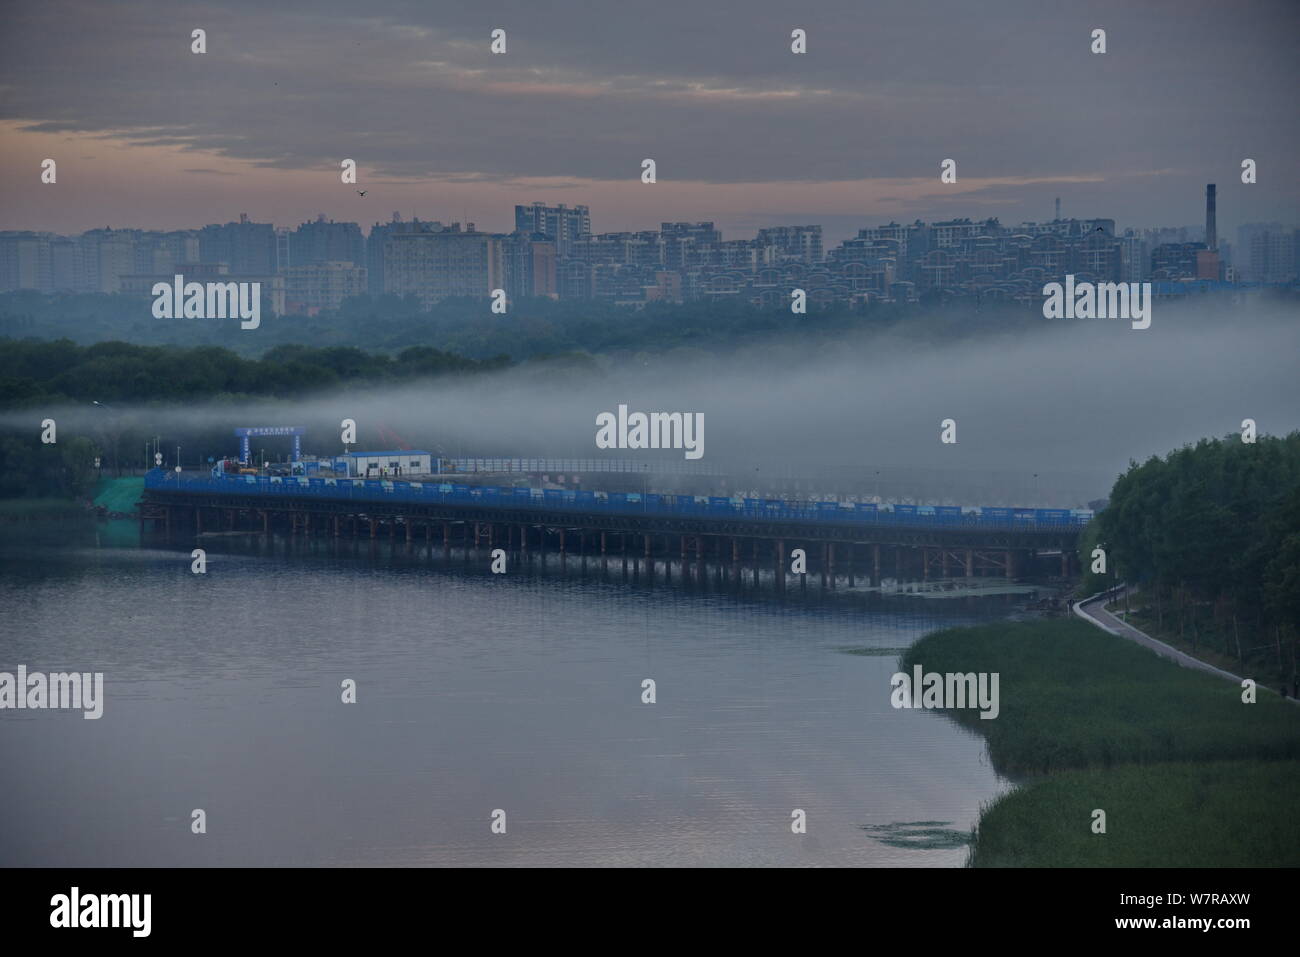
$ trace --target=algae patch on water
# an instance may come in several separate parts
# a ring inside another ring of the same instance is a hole
[[[970,844],[972,837],[970,831],[959,830],[948,826],[952,822],[944,821],[916,821],[912,822],[895,822],[890,824],[862,826],[863,830],[879,842],[892,847],[920,849],[944,849],[962,847]]]

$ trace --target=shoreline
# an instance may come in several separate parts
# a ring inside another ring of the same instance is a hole
[[[920,664],[928,671],[1001,673],[1002,712],[996,720],[980,720],[975,710],[948,710],[945,716],[984,737],[994,769],[1017,786],[983,807],[973,833],[967,866],[1300,866],[1300,823],[1290,811],[1290,796],[1300,784],[1300,713],[1283,706],[1277,695],[1260,696],[1254,705],[1241,702],[1241,689],[1206,671],[1185,667],[1079,617],[941,630],[919,640],[900,661],[900,671]],[[1104,811],[1102,834],[1095,831],[1094,812]]]

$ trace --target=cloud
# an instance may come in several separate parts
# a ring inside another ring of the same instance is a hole
[[[795,11],[779,0],[709,3],[660,0],[648,9],[630,5],[377,2],[359,6],[341,0],[175,4],[158,0],[111,5],[73,0],[58,5],[24,2],[9,5],[0,44],[0,117],[10,121],[3,146],[16,148],[25,135],[54,132],[109,138],[123,149],[179,148],[195,157],[176,169],[245,167],[310,173],[352,156],[375,178],[508,184],[522,177],[634,183],[644,156],[658,160],[660,181],[767,184],[936,178],[939,159],[955,157],[964,177],[1023,181],[1117,175],[1126,170],[1177,167],[1187,174],[1166,193],[1136,194],[1142,204],[1170,209],[1189,183],[1226,180],[1247,152],[1266,170],[1285,168],[1300,147],[1289,91],[1300,85],[1300,71],[1287,45],[1300,26],[1300,12],[1284,3],[1256,2],[1248,13],[1203,0],[1177,8],[1098,3],[1085,15],[1024,0],[996,5],[826,2]],[[1291,178],[1265,176],[1243,203],[1294,210],[1299,195]],[[1106,20],[1111,51],[1100,57],[1087,50],[1093,20]],[[809,53],[789,53],[792,20],[809,32]],[[488,33],[497,25],[508,31],[509,53],[488,53]],[[189,32],[198,24],[208,31],[208,53],[191,54]]]

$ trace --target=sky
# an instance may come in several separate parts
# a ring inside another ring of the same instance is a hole
[[[509,230],[515,203],[587,203],[595,231],[654,229],[664,220],[714,220],[729,238],[744,238],[763,225],[821,222],[830,242],[891,220],[999,217],[1004,222],[1049,220],[1059,195],[1064,216],[1113,217],[1121,228],[1203,224],[1204,184],[1217,182],[1220,235],[1245,222],[1300,222],[1295,91],[1300,88],[1300,3],[1286,2],[971,2],[767,0],[524,2],[161,0],[7,0],[0,8],[0,228],[75,232],[101,226],[171,229],[249,218],[291,227],[318,215],[370,225],[392,216],[474,222],[480,229]],[[358,163],[357,186],[340,182],[343,159]],[[41,183],[41,160],[56,159],[57,183]],[[1258,182],[1239,182],[1244,158],[1257,161]],[[793,29],[807,31],[807,54],[790,52]],[[957,161],[957,183],[940,183],[941,162]],[[644,158],[656,159],[658,182],[639,179]],[[207,53],[190,52],[195,28],[206,30]],[[490,52],[492,30],[506,31],[506,53]],[[1093,29],[1106,30],[1106,53],[1091,53]]]

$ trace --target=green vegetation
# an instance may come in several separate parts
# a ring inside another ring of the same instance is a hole
[[[1062,772],[1006,795],[986,809],[980,821],[971,858],[972,866],[1095,867],[1133,867],[1300,866],[1300,816],[1295,814],[1293,797],[1300,786],[1300,761],[1244,761],[1131,765],[1111,769]],[[1091,833],[1093,809],[1106,811],[1106,834]]]
[[[1300,432],[1280,438],[1262,436],[1254,443],[1244,443],[1238,435],[1199,442],[1138,466],[1135,462],[1116,482],[1107,505],[1080,540],[1080,562],[1089,569],[1093,545],[1103,543],[1120,579],[1140,584],[1156,633],[1198,656],[1209,650],[1234,664],[1233,669],[1288,682],[1297,675],[1297,643],[1300,638]],[[1090,593],[1108,585],[1110,576],[1087,575],[1083,587]]]
[[[760,310],[745,302],[721,300],[647,304],[640,310],[599,300],[517,299],[506,314],[491,314],[487,299],[451,298],[425,312],[414,298],[389,295],[346,300],[339,309],[310,316],[264,316],[256,333],[239,331],[237,320],[159,320],[152,316],[150,297],[100,294],[46,294],[22,291],[0,294],[0,336],[65,338],[84,345],[113,339],[153,345],[218,346],[254,357],[278,346],[309,342],[320,347],[355,347],[397,353],[409,347],[432,345],[447,352],[480,360],[506,354],[517,360],[576,352],[618,356],[686,349],[725,354],[753,342],[785,336],[797,328],[801,340],[836,339],[853,330],[878,329],[899,324],[923,327],[916,332],[935,339],[980,333],[993,325],[1012,327],[1042,322],[1040,312],[1009,305],[976,307],[950,304],[936,310],[937,300],[909,305],[876,304],[864,312],[843,307],[815,308],[794,320],[787,306]],[[924,315],[925,323],[906,322]]]
[[[22,408],[62,401],[86,402],[162,402],[195,399],[258,397],[294,398],[354,383],[369,386],[455,374],[469,374],[498,370],[512,364],[505,356],[475,361],[427,347],[410,347],[393,357],[352,348],[287,345],[273,348],[260,359],[245,359],[222,347],[138,346],[119,341],[80,347],[66,338],[51,342],[28,340],[0,340],[0,408]]]
[[[24,435],[0,433],[0,498],[60,499],[65,507],[74,507],[77,502],[83,503],[92,492],[96,479],[95,458],[100,453],[95,443],[85,436],[66,436],[57,444],[44,445],[40,442],[35,425],[40,419],[33,421],[33,428]]]
[[[981,720],[975,710],[953,711],[950,717],[986,737],[995,769],[1022,779],[1023,787],[986,807],[976,833],[970,861],[975,866],[1129,865],[1133,866],[1248,865],[1295,864],[1300,853],[1300,825],[1289,805],[1300,778],[1300,709],[1263,690],[1255,704],[1242,704],[1240,687],[1204,673],[1186,669],[1078,620],[991,625],[942,631],[923,638],[903,657],[902,671],[920,663],[927,672],[999,672],[1000,712],[998,719]],[[1091,833],[1091,811],[1099,807],[1107,812],[1107,834]]]
[[[919,664],[928,672],[999,672],[1001,709],[998,719],[982,720],[974,710],[954,711],[954,719],[986,735],[995,768],[1012,775],[1048,773],[1064,769],[1176,760],[1205,760],[1223,757],[1300,758],[1300,709],[1265,691],[1253,707],[1241,704],[1241,689],[1218,677],[1178,666],[1133,643],[1076,620],[987,625],[939,632],[918,641],[902,659],[904,672]]]

